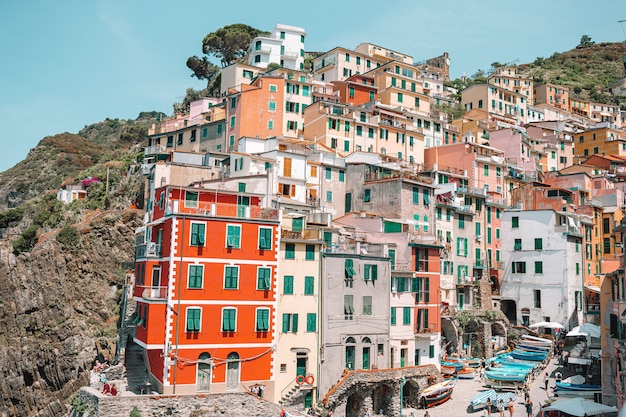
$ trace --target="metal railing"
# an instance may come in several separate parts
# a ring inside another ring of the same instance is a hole
[[[196,202],[190,207],[184,205],[185,201],[177,200],[167,202],[166,215],[180,215],[184,214],[217,217],[250,218],[259,219],[278,220],[279,216],[279,209],[264,208],[257,206],[244,206],[235,204],[217,203],[208,203]]]
[[[144,299],[153,300],[163,300],[167,299],[167,292],[168,286],[137,286],[141,291],[141,295]]]

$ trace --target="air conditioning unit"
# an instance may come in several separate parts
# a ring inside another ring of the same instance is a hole
[[[148,256],[156,256],[156,243],[154,242],[149,242],[147,252]]]
[[[483,241],[482,240],[482,235],[477,235],[476,237],[476,241],[479,242]]]

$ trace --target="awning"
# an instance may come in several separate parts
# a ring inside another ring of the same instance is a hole
[[[574,357],[568,357],[568,363],[573,364],[589,365],[593,362],[591,361],[593,360],[589,359]]]
[[[589,291],[594,292],[599,294],[600,292],[600,288],[595,286],[585,286],[584,288]]]

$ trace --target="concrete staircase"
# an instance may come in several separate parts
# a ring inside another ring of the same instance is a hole
[[[290,400],[294,395],[298,393],[300,389],[300,385],[294,385],[292,388],[283,395],[279,402],[279,404],[284,405],[288,405]]]
[[[149,380],[146,366],[144,361],[143,350],[141,347],[131,340],[129,340],[126,346],[125,353],[126,380],[127,384],[127,390],[138,395],[149,394],[148,389],[148,384]]]

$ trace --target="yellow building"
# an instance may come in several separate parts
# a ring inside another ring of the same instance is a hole
[[[604,156],[613,155],[626,156],[626,132],[621,131],[605,127],[599,127],[586,130],[586,131],[574,134],[574,163],[577,164],[583,161],[593,155],[599,155]]]

